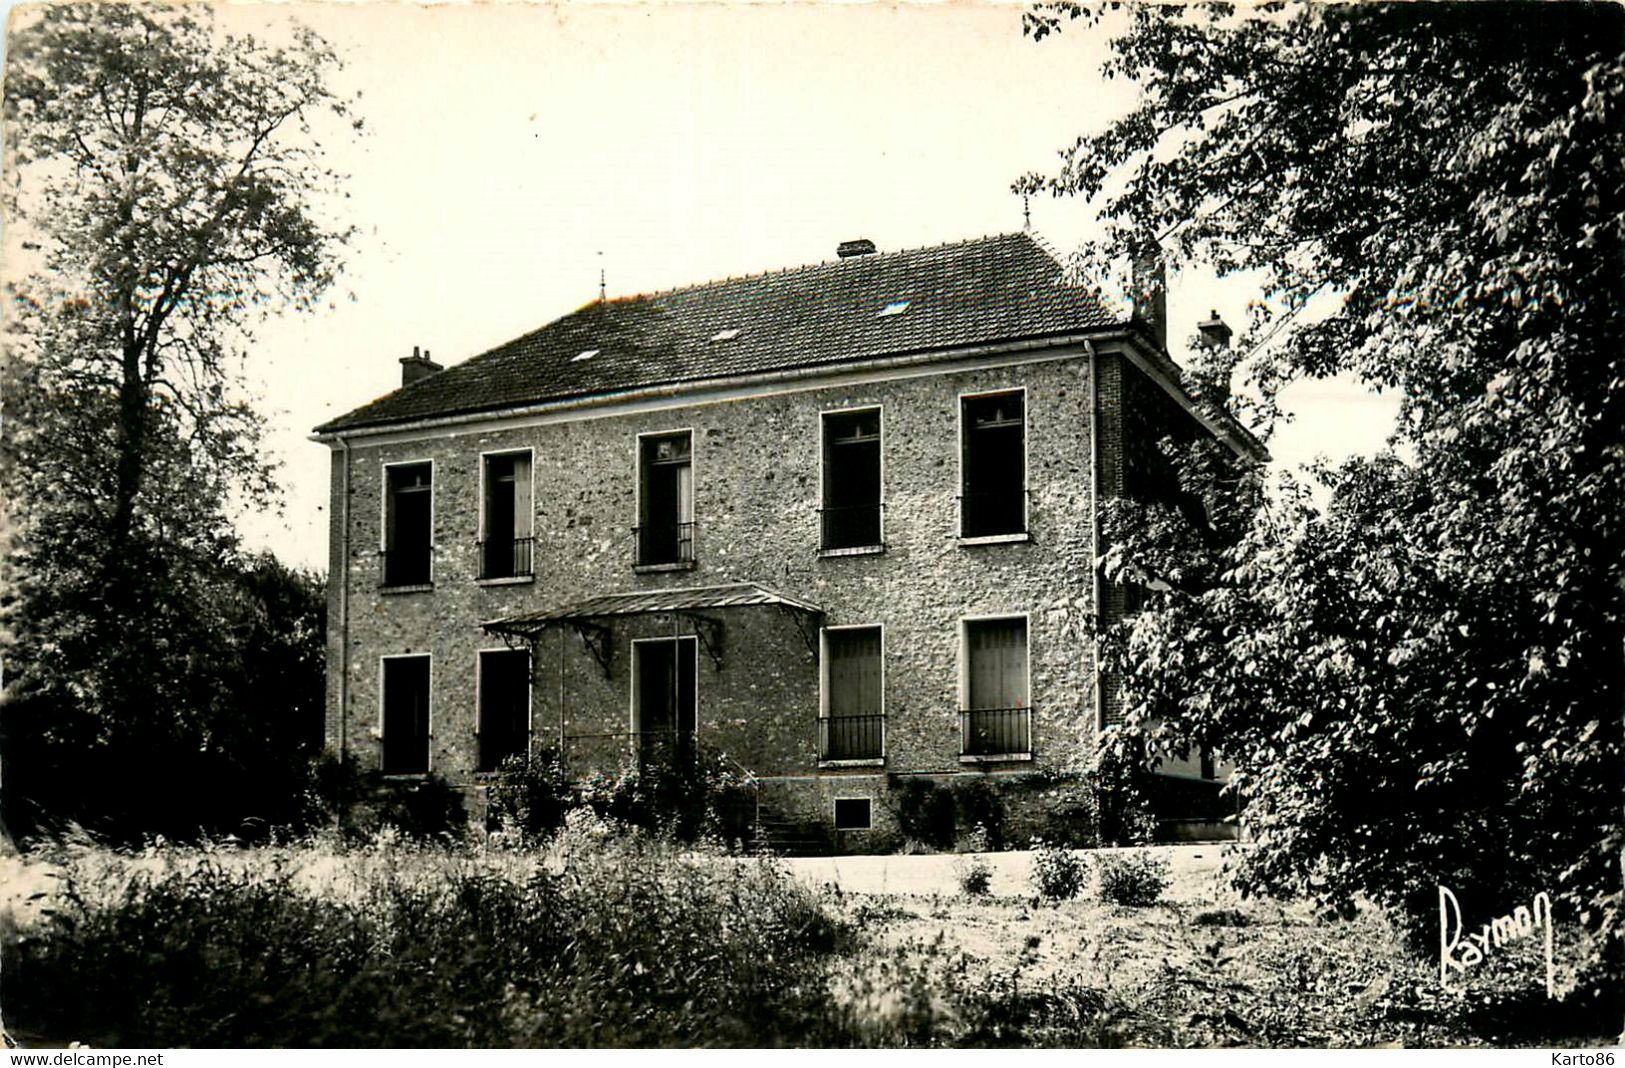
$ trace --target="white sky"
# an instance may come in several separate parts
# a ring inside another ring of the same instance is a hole
[[[1037,44],[1021,36],[1019,5],[835,6],[385,5],[357,4],[222,7],[219,20],[250,30],[296,15],[328,38],[348,59],[341,83],[359,91],[369,134],[333,160],[352,176],[345,209],[362,232],[328,310],[266,324],[247,370],[272,424],[268,447],[282,464],[283,515],[243,517],[246,539],[296,564],[326,567],[328,450],[306,439],[311,428],[398,385],[398,358],[423,345],[443,364],[459,362],[570,311],[596,296],[601,264],[612,296],[830,259],[839,240],[867,236],[884,252],[1021,228],[1021,202],[1008,188],[1022,172],[1052,169],[1056,151],[1131,105],[1133,86],[1097,77],[1104,37],[1077,27]],[[1302,387],[1289,396],[1301,418],[1271,443],[1279,464],[1376,448],[1390,427],[1394,405],[1336,382]],[[1176,283],[1170,295],[1170,337],[1177,345],[1213,307],[1239,327],[1249,295],[1243,288]],[[1043,199],[1033,201],[1033,225],[1063,252],[1088,237],[1087,204]]]

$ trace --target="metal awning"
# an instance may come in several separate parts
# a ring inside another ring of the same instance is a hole
[[[548,627],[568,626],[580,635],[608,677],[611,651],[608,622],[619,616],[668,615],[681,617],[694,623],[696,635],[720,671],[722,646],[722,622],[704,612],[753,607],[773,607],[794,622],[815,659],[817,655],[816,621],[825,615],[819,606],[748,581],[721,585],[598,595],[557,607],[481,623],[485,633],[535,643]]]

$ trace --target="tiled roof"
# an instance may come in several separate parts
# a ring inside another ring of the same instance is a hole
[[[509,408],[693,381],[852,363],[871,359],[1108,328],[1120,323],[1090,291],[1068,283],[1058,262],[1029,234],[1015,233],[923,249],[861,256],[806,267],[595,303],[474,358],[402,388],[317,428],[322,433]],[[882,317],[882,309],[905,302],[907,307]]]
[[[483,626],[490,633],[525,633],[537,631],[548,624],[576,620],[591,620],[620,616],[759,606],[779,606],[815,615],[823,615],[823,609],[808,602],[779,593],[755,583],[740,582],[714,586],[642,591],[600,595],[558,607],[487,622]]]

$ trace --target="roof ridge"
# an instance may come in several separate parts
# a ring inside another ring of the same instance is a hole
[[[938,244],[896,249],[850,257],[822,260],[807,264],[777,268],[760,272],[726,276],[701,282],[618,296],[590,303],[582,308],[607,303],[654,299],[678,293],[697,292],[743,282],[833,267],[840,267],[850,262],[870,262],[924,252],[950,249],[1009,238],[1032,235],[1019,230],[993,233]]]

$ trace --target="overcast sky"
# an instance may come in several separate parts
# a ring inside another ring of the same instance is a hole
[[[357,4],[220,8],[220,21],[255,30],[297,16],[328,38],[347,59],[341,82],[361,94],[368,134],[333,158],[351,177],[345,211],[362,232],[329,308],[315,315],[285,316],[262,329],[247,372],[272,423],[268,447],[282,465],[283,515],[243,517],[247,539],[297,564],[326,567],[328,450],[306,438],[314,426],[398,385],[400,357],[422,345],[442,364],[461,361],[577,308],[597,295],[600,267],[612,296],[830,259],[839,240],[867,236],[884,252],[1021,228],[1022,206],[1009,184],[1024,171],[1050,169],[1059,149],[1131,105],[1134,86],[1097,77],[1104,39],[1077,28],[1037,44],[1021,36],[1021,6],[613,6],[601,5],[425,7]],[[1295,392],[1300,422],[1271,443],[1279,464],[1294,465],[1319,450],[1337,455],[1378,446],[1391,423],[1392,405],[1336,383]],[[1249,294],[1244,288],[1176,279],[1170,298],[1171,341],[1189,335],[1212,307],[1239,326]],[[1033,226],[1062,251],[1089,238],[1089,207],[1073,199],[1033,201]]]

